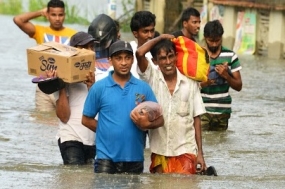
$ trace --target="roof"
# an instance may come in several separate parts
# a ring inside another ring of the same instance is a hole
[[[278,10],[285,10],[285,2],[280,0],[269,0],[271,1],[265,0],[208,0],[211,2],[215,4],[221,5],[232,6],[240,7],[253,8],[263,9]]]

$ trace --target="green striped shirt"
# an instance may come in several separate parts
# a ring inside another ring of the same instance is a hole
[[[230,87],[226,80],[220,77],[220,81],[219,84],[208,86],[201,89],[201,93],[206,110],[209,113],[219,114],[224,113],[231,113],[231,105],[232,99],[230,95],[229,94],[229,89]],[[215,65],[225,63],[223,62],[228,62],[228,67],[229,69],[232,73],[240,70],[241,66],[239,60],[237,56],[233,51],[228,49],[224,47],[223,46],[220,55],[215,59],[211,59],[210,61],[211,69],[215,69],[214,68]]]

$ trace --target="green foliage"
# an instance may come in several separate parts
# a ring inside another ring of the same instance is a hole
[[[86,19],[79,16],[78,17],[79,13],[78,7],[74,6],[69,6],[68,3],[65,3],[65,23],[74,24],[72,23],[77,23],[85,25],[89,24],[89,21]],[[47,4],[49,0],[29,0],[29,11],[34,11],[43,9]],[[40,21],[46,21],[46,18],[42,17],[40,17],[36,19]]]
[[[131,18],[133,15],[135,10],[134,9],[135,5],[135,1],[131,0],[123,0],[122,2],[123,10],[124,14],[116,20],[118,20],[119,21],[121,29],[124,32],[131,32],[130,26],[130,22]],[[128,7],[133,7],[131,8]]]
[[[65,12],[66,14],[65,19],[65,23],[71,23],[69,24],[78,23],[84,25],[88,25],[90,22],[86,19],[77,15],[79,15],[79,12],[78,7],[77,7],[74,5],[70,7],[66,2],[65,7]]]
[[[0,0],[0,14],[12,15],[19,14],[22,12],[22,1],[20,0],[2,0],[2,1]]]
[[[29,10],[30,12],[40,10],[46,7],[46,6],[48,2],[48,0],[29,0]],[[36,20],[41,21],[46,21],[46,18],[44,17],[39,17],[37,18],[36,19]]]
[[[40,10],[46,7],[46,6],[48,2],[48,0],[29,0],[29,11],[35,11]]]

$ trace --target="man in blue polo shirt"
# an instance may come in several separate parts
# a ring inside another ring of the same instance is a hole
[[[95,173],[108,173],[112,174],[119,173],[128,173],[139,174],[143,172],[144,151],[145,139],[146,135],[144,130],[157,128],[164,125],[164,120],[162,115],[155,120],[150,122],[146,113],[139,114],[138,112],[132,111],[138,104],[144,101],[152,101],[157,102],[156,98],[152,90],[148,84],[134,77],[130,71],[134,60],[132,47],[128,42],[122,41],[117,41],[110,46],[109,53],[109,60],[115,69],[109,72],[107,77],[93,84],[89,92],[85,102],[82,119],[82,124],[96,132],[96,156],[94,169]],[[98,123],[94,118],[99,112]],[[130,114],[137,119],[131,119]]]

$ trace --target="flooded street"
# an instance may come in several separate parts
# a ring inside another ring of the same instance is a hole
[[[54,114],[40,113],[35,111],[34,101],[35,85],[31,82],[32,76],[28,75],[26,56],[26,48],[36,45],[34,40],[29,38],[14,25],[12,17],[0,15],[0,53],[1,63],[0,76],[1,80],[0,91],[0,188],[39,188],[43,189],[98,188],[204,188],[273,188],[284,188],[285,182],[285,117],[285,96],[284,92],[285,68],[285,60],[271,60],[264,57],[240,56],[242,67],[241,73],[243,81],[243,88],[241,92],[231,91],[233,99],[233,112],[228,131],[224,132],[203,132],[203,141],[204,155],[207,165],[215,166],[219,177],[206,176],[158,175],[149,174],[150,153],[146,149],[145,158],[145,173],[141,175],[116,175],[94,174],[92,165],[80,167],[63,166],[62,161],[55,136],[57,131],[57,119]],[[69,25],[75,29],[87,31],[87,26]],[[124,36],[130,40],[130,35],[122,35]]]

